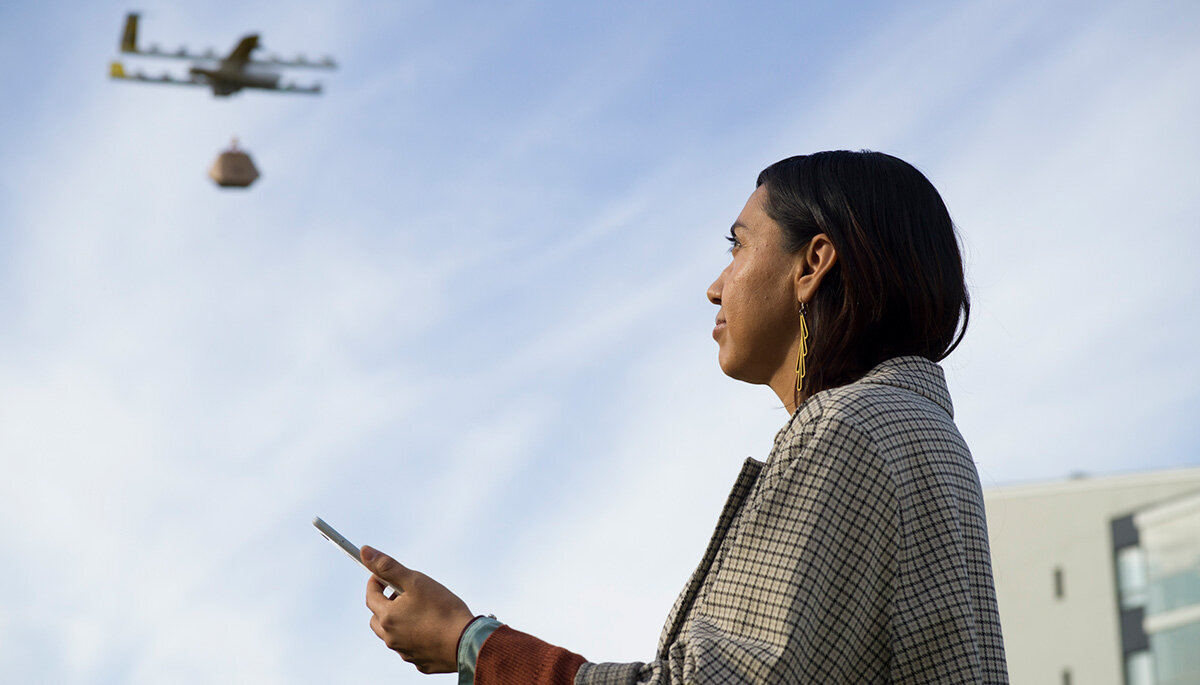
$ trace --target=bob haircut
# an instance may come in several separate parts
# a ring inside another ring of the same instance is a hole
[[[785,252],[797,253],[817,234],[826,234],[836,250],[837,259],[808,304],[811,335],[802,395],[805,399],[820,391],[854,382],[876,365],[895,356],[918,355],[936,362],[946,357],[961,341],[969,321],[970,305],[956,232],[943,200],[928,179],[913,166],[891,155],[870,151],[831,151],[787,158],[764,169],[758,177],[756,186],[767,186],[766,214],[782,228]]]

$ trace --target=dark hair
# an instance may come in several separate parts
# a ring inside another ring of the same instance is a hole
[[[783,230],[785,251],[798,252],[817,234],[826,234],[837,252],[837,259],[808,304],[810,335],[803,396],[856,381],[877,364],[895,356],[918,355],[937,362],[945,357],[959,344],[966,330],[971,308],[955,229],[940,194],[920,171],[896,157],[877,152],[830,151],[784,159],[761,171],[756,184],[767,188],[766,212]]]

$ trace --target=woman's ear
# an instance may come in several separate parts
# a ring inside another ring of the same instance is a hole
[[[837,252],[832,242],[826,234],[822,233],[814,236],[797,254],[797,263],[795,271],[795,291],[797,302],[810,302],[823,279],[837,261]]]

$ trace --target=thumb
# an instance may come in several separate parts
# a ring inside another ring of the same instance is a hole
[[[365,565],[376,575],[386,580],[395,582],[398,586],[402,585],[406,577],[411,574],[410,570],[391,557],[369,546],[364,545],[360,551],[360,555]]]

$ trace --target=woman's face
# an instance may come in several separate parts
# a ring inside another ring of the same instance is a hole
[[[798,254],[789,254],[784,250],[781,228],[765,212],[766,186],[760,186],[750,197],[732,228],[732,260],[708,290],[708,299],[719,306],[713,336],[719,346],[719,362],[724,373],[738,380],[759,384],[794,383],[794,368],[799,322],[796,277],[803,260]]]

